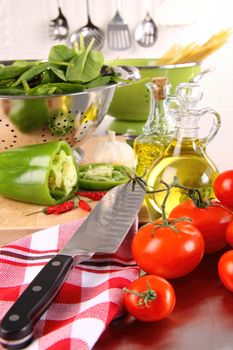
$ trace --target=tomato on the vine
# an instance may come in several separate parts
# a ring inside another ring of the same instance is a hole
[[[173,310],[176,300],[175,292],[172,286],[169,282],[162,278],[158,276],[150,275],[144,275],[131,283],[128,287],[123,289],[124,293],[124,300],[126,308],[131,315],[138,319],[142,321],[149,322],[157,321],[165,318],[169,316]]]
[[[225,171],[220,174],[219,174],[214,183],[214,191],[216,196],[222,204],[230,209],[233,209],[233,170],[227,170],[229,171]]]
[[[132,252],[134,259],[140,268],[147,273],[150,274],[158,275],[165,278],[174,278],[183,276],[190,272],[198,265],[202,258],[204,253],[204,240],[199,230],[193,225],[186,221],[171,222],[166,226],[164,226],[159,219],[153,223],[148,224],[141,227],[134,237],[132,243]]]
[[[199,229],[203,236],[205,243],[205,253],[212,253],[217,251],[225,247],[227,243],[226,239],[225,234],[228,224],[232,221],[233,217],[232,213],[226,209],[222,208],[219,202],[212,201],[209,206],[202,208],[197,207],[191,199],[180,204],[174,208],[170,214],[170,218],[186,217],[192,219],[191,223]]]
[[[221,280],[225,287],[231,291],[233,291],[233,250],[230,250],[223,254],[220,259],[218,265],[218,270],[219,276]]]
[[[228,225],[226,229],[225,235],[227,243],[232,247],[233,247],[233,221],[231,221]]]

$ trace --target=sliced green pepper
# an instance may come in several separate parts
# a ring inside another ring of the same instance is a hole
[[[90,163],[88,164],[84,164],[79,166],[79,185],[80,189],[95,190],[103,191],[108,190],[115,186],[128,182],[129,180],[127,173],[131,173],[130,168],[122,165],[117,165],[110,163]]]
[[[34,99],[28,99],[16,100],[12,102],[13,104],[12,108],[10,112],[10,119],[13,124],[23,133],[29,133],[39,129],[45,125],[48,119],[49,112],[48,111],[48,103],[46,99],[38,98]]]
[[[0,153],[0,195],[16,200],[21,201],[44,205],[52,205],[66,200],[72,195],[73,191],[77,191],[78,175],[78,169],[72,154],[70,146],[64,141],[57,141],[41,144],[31,145],[13,149]]]

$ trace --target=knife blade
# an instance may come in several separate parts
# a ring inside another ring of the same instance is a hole
[[[5,347],[11,349],[19,349],[28,345],[33,339],[33,325],[48,307],[59,291],[73,265],[89,259],[96,253],[115,253],[124,239],[128,231],[133,223],[143,201],[145,194],[144,190],[137,184],[132,191],[132,184],[128,183],[114,188],[108,192],[91,212],[86,219],[65,245],[41,270],[6,314],[3,319],[0,326],[0,343]]]

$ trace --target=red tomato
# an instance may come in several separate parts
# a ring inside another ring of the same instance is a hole
[[[221,249],[226,246],[227,242],[226,241],[225,232],[228,225],[233,219],[233,215],[229,211],[225,209],[220,206],[214,205],[218,202],[211,202],[215,204],[205,208],[197,208],[191,199],[180,204],[171,211],[170,216],[172,218],[186,217],[191,219],[193,221],[191,223],[199,229],[203,236],[205,243],[205,253],[212,253],[217,251]]]
[[[231,209],[233,209],[233,170],[229,170],[219,174],[214,183],[214,191],[216,196],[220,201],[223,205]]]
[[[173,310],[176,300],[175,292],[172,286],[169,282],[162,278],[158,276],[146,275],[139,278],[130,284],[127,288],[124,294],[124,299],[125,305],[129,313],[139,320],[147,322],[157,321],[165,318],[169,316]],[[146,303],[145,298],[148,298]]]
[[[164,226],[156,228],[155,224],[161,224],[161,221],[156,221],[153,223],[142,226],[133,238],[132,247],[132,253],[135,260],[142,270],[149,274],[154,274],[166,278],[175,278],[185,275],[194,269],[200,262],[204,253],[204,240],[199,230],[194,226],[186,221],[178,222],[174,224],[175,230],[168,226]]]
[[[226,229],[226,233],[225,235],[227,243],[232,247],[233,247],[233,221],[229,223]]]
[[[233,250],[230,250],[223,254],[220,259],[218,265],[218,270],[219,276],[221,280],[225,287],[231,291],[233,291]]]

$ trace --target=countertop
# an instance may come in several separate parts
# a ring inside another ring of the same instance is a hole
[[[145,350],[149,349],[164,350],[233,350],[233,294],[222,285],[218,277],[217,268],[218,261],[223,251],[222,252],[205,256],[197,268],[191,273],[184,277],[170,281],[175,289],[176,297],[176,305],[170,317],[161,321],[150,323],[144,323],[136,320],[128,314],[112,322],[102,335],[92,350]]]

